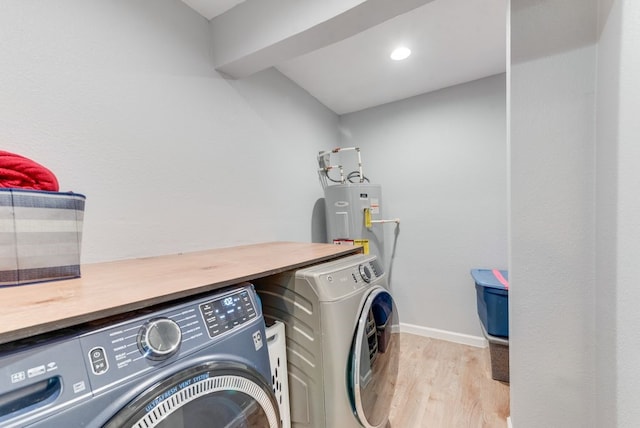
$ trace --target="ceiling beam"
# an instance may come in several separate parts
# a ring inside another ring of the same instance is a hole
[[[233,78],[242,78],[285,61],[347,38],[394,17],[412,10],[433,0],[326,0],[322,2],[293,0],[248,0],[225,13],[216,17],[210,21],[212,40],[212,56],[215,68]]]

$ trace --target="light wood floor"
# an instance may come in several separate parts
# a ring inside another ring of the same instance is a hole
[[[489,348],[479,348],[403,333],[401,335],[400,365],[396,390],[390,413],[390,425],[394,428],[474,428],[478,427],[503,428],[507,426],[506,419],[509,414],[509,388],[508,384],[492,380],[491,375]]]

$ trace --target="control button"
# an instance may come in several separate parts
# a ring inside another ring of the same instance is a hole
[[[108,370],[108,364],[104,348],[100,347],[97,347],[90,350],[89,354],[89,358],[91,363],[92,372],[96,375],[100,375],[104,373]]]
[[[359,267],[359,271],[360,275],[365,282],[368,283],[372,280],[370,268],[365,265],[360,265]]]
[[[168,358],[175,354],[179,349],[182,337],[182,333],[178,324],[171,319],[162,317],[149,320],[140,330],[138,334],[138,345],[140,350],[145,357],[152,360],[163,360]]]

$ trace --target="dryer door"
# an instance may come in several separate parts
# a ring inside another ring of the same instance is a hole
[[[399,334],[397,310],[392,297],[384,287],[377,286],[369,293],[362,308],[351,350],[350,373],[350,397],[356,413],[362,425],[368,428],[378,428],[386,425],[388,418],[397,377],[399,360]]]
[[[216,427],[235,428],[256,427],[263,428],[280,428],[280,420],[277,403],[269,385],[253,370],[239,363],[207,363],[177,373],[153,386],[137,397],[121,410],[106,424],[103,428],[173,428],[177,427],[192,428]]]

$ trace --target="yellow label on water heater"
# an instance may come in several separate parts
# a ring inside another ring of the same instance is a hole
[[[360,240],[356,240],[358,239],[354,240],[354,245],[358,246],[362,246],[364,254],[367,255],[369,254],[369,240],[364,239]]]
[[[365,208],[364,211],[364,224],[366,228],[371,228],[372,226],[371,215],[371,211],[369,208]]]

